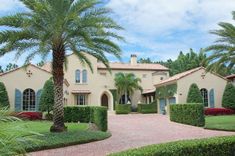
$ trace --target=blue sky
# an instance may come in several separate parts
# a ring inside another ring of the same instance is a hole
[[[217,23],[222,21],[234,23],[231,15],[231,11],[235,10],[235,0],[179,0],[175,1],[171,0],[150,0],[146,1],[140,0],[104,0],[107,7],[111,8],[114,12],[113,18],[122,26],[126,29],[120,33],[126,38],[127,43],[120,43],[123,52],[122,57],[124,62],[129,61],[130,54],[137,54],[138,58],[143,57],[149,57],[155,61],[160,60],[175,59],[180,51],[188,52],[190,47],[196,51],[213,43],[217,36],[209,35],[209,31],[218,28]],[[18,0],[0,0],[0,16],[12,14],[19,11],[23,11],[25,9]],[[13,54],[9,54],[0,58],[0,65],[4,66],[11,62],[15,62]],[[20,65],[24,63],[24,55],[16,63]],[[111,61],[117,61],[112,56],[108,56]],[[39,58],[34,58],[33,63],[39,62]]]

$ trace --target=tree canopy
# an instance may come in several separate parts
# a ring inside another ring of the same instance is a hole
[[[235,109],[235,88],[232,83],[228,83],[226,86],[226,87],[223,94],[222,102],[222,106],[226,108]]]

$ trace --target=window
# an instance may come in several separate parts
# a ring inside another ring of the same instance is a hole
[[[80,83],[81,82],[80,79],[80,70],[76,70],[75,75],[75,79],[76,83]]]
[[[82,73],[82,83],[87,83],[87,70],[83,70]]]
[[[26,89],[23,93],[23,111],[35,111],[36,106],[35,101],[35,94],[34,90],[30,89]]]
[[[208,107],[208,91],[204,88],[200,90],[201,92],[202,97],[203,99],[203,103],[205,107]]]
[[[163,80],[165,78],[161,77],[160,76],[160,80]]]
[[[84,94],[78,94],[77,97],[77,105],[86,105],[86,95]]]

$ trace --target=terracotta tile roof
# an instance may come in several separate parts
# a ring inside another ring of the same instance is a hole
[[[156,88],[152,89],[147,89],[142,92],[142,94],[146,94],[153,93],[156,91]]]
[[[129,63],[111,63],[109,64],[111,69],[116,70],[162,70],[166,71],[164,70],[169,70],[169,69],[159,64],[145,64],[137,63],[136,65],[132,65]],[[107,69],[103,63],[98,63],[98,69]]]
[[[141,64],[139,63],[135,65],[131,65],[130,63],[115,63],[117,62],[113,63],[112,62],[109,64],[111,69],[114,70],[160,70],[164,71],[169,70],[169,69],[159,64]],[[45,70],[50,72],[52,67],[51,66],[51,62],[47,62],[49,63],[45,63],[41,68]],[[107,69],[106,66],[102,63],[98,63],[97,66],[98,69]]]
[[[164,80],[154,86],[157,86],[167,83],[176,81],[180,79],[193,73],[201,69],[204,69],[204,67],[197,67],[199,68],[195,68],[181,73],[175,75],[169,78]]]
[[[228,79],[232,79],[235,78],[235,74],[233,74],[225,77]]]

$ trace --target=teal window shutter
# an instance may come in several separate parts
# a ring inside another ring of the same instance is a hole
[[[210,103],[210,108],[214,108],[215,106],[214,92],[214,89],[211,89],[209,93],[209,95],[210,99],[209,97]]]
[[[15,90],[15,111],[18,112],[22,110],[21,108],[22,104],[22,94],[20,90],[16,89]]]
[[[40,98],[42,93],[42,89],[41,89],[37,91],[36,96],[36,111],[39,111]]]

